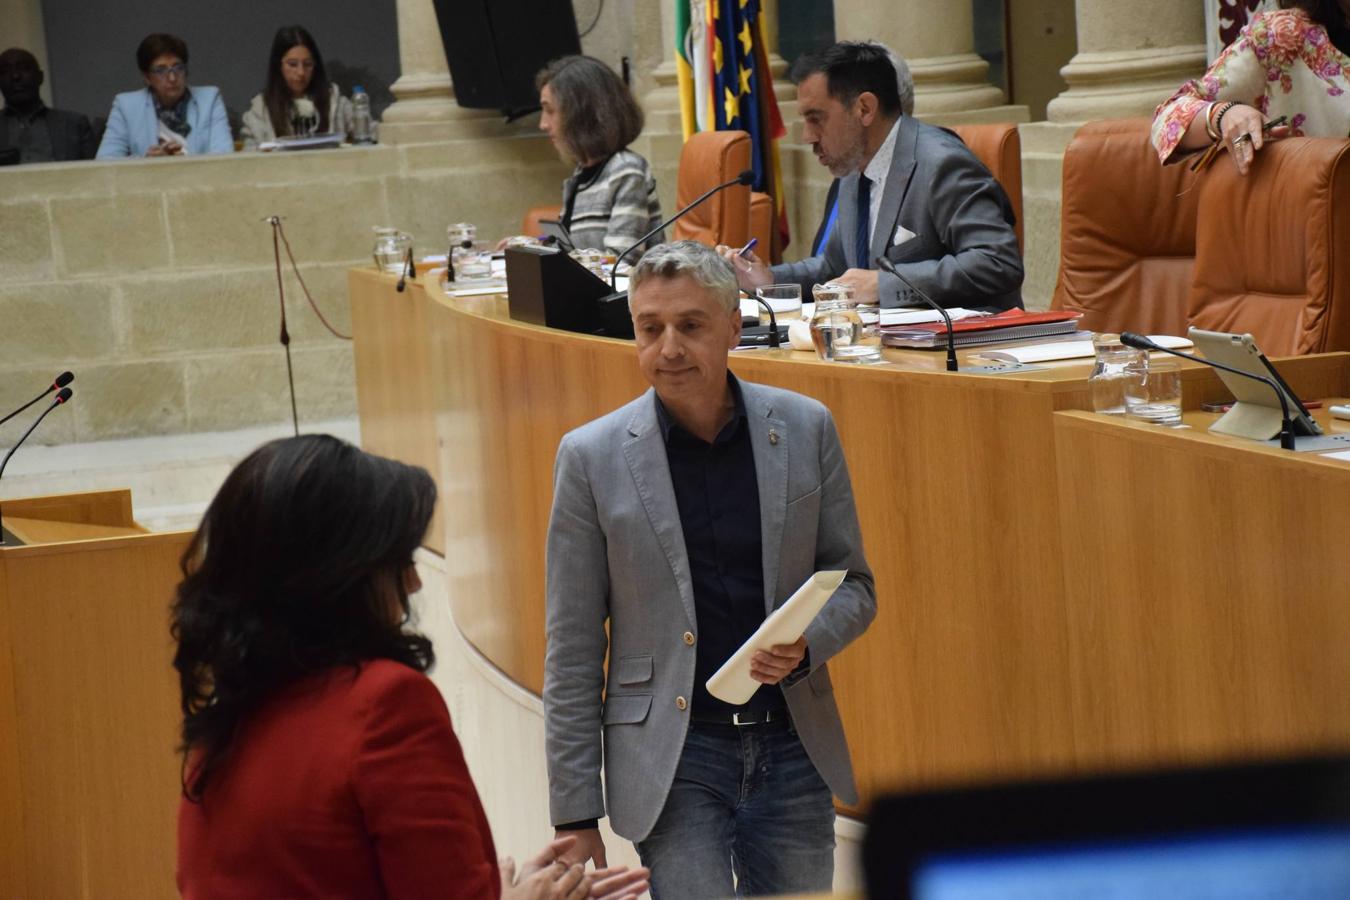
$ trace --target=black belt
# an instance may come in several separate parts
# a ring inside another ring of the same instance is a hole
[[[776,730],[788,728],[792,723],[787,708],[778,708],[765,710],[715,714],[715,713],[702,714],[695,712],[692,717],[693,723],[702,726],[716,726],[728,728],[754,728],[764,730]]]

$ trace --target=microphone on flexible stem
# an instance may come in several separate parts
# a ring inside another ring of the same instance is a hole
[[[956,356],[952,321],[947,311],[925,293],[898,272],[897,267],[884,255],[876,258],[875,263],[877,267],[896,277],[908,288],[917,294],[928,305],[940,314],[946,325],[947,347],[946,371],[957,372],[959,368]]]
[[[619,264],[633,251],[647,242],[650,238],[670,225],[717,193],[727,188],[738,185],[753,186],[755,176],[753,170],[748,169],[743,171],[735,178],[710,189],[661,224],[644,235],[617,257],[611,275],[611,290],[617,294],[617,273]]]
[[[404,268],[396,287],[397,292],[404,292],[406,287],[406,279],[411,278],[415,279],[417,276],[414,260],[414,250],[410,247],[407,252]]]
[[[769,327],[768,344],[770,348],[780,348],[780,337],[776,321],[776,315],[771,305],[761,297],[755,296],[756,301],[768,312],[770,323]]]
[[[52,404],[43,411],[17,442],[13,445],[0,463],[0,477],[2,477],[4,470],[14,453],[52,410],[69,400],[74,392],[68,387],[62,387],[56,396]],[[0,545],[4,545],[4,530],[0,522]],[[67,372],[62,377],[69,375],[71,380],[74,376]]]
[[[64,387],[74,380],[74,374],[68,370],[58,376],[43,392],[14,411],[0,419],[0,424],[4,423],[54,391]]]
[[[1282,413],[1282,419],[1279,437],[1281,449],[1296,450],[1295,437],[1287,397],[1272,378],[1259,375],[1201,357],[1162,346],[1145,336],[1129,332],[1122,332],[1120,336],[1121,343],[1131,348],[1149,351],[1158,351],[1207,365],[1259,381],[1271,388],[1280,402]]]

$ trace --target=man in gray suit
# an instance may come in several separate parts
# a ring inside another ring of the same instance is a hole
[[[606,863],[597,820],[607,814],[614,832],[635,842],[658,900],[731,896],[734,875],[742,895],[827,891],[832,887],[834,833],[831,795],[856,803],[856,787],[826,663],[866,629],[875,614],[875,590],[863,550],[847,468],[830,413],[818,402],[791,392],[738,380],[727,371],[728,351],[738,343],[741,324],[735,274],[730,264],[704,245],[687,241],[653,248],[634,268],[629,288],[639,367],[653,388],[623,407],[566,435],[558,449],[547,551],[547,648],[544,696],[551,818],[556,828],[579,836],[573,858]],[[762,685],[747,703],[735,707],[708,694],[704,682],[814,571],[846,568],[850,574],[798,641],[755,654],[751,675]]]
[[[851,283],[859,300],[891,307],[921,302],[899,277],[876,270],[873,260],[885,254],[908,282],[941,305],[1003,309],[1022,307],[1020,288],[1024,275],[1011,205],[1002,187],[956,135],[902,114],[895,67],[885,47],[878,44],[845,42],[799,60],[793,71],[803,123],[803,140],[811,144],[818,160],[840,179],[838,220],[820,255],[770,268],[751,254],[738,259],[733,248],[718,248],[736,266],[740,285],[749,292],[767,283],[800,283],[808,296],[812,285],[833,280]]]

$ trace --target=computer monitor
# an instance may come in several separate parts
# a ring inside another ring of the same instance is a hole
[[[1243,900],[1327,900],[1350,897],[1350,757],[1342,757],[919,792],[879,799],[871,814],[863,853],[868,897],[920,900],[1075,900],[1086,896],[1116,900],[1239,898]]]

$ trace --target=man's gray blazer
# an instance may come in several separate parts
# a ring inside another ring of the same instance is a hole
[[[631,403],[564,436],[558,451],[547,550],[547,647],[544,693],[551,818],[554,825],[608,816],[615,832],[635,842],[646,838],[661,811],[673,780],[690,720],[696,651],[684,634],[699,636],[690,570],[653,390]],[[864,555],[848,473],[831,415],[819,402],[787,391],[742,381],[760,498],[766,614],[784,602],[815,570],[847,568],[850,575],[806,631],[811,669],[783,689],[800,740],[833,794],[848,803],[858,798],[826,662],[862,633],[875,616],[875,589]],[[602,734],[607,807],[601,785]]]
[[[987,307],[1006,309],[1023,307],[1020,290],[1024,274],[1011,205],[1004,190],[958,137],[949,132],[902,115],[877,220],[872,231],[869,261],[885,254],[907,279],[943,307]],[[772,267],[774,282],[801,283],[804,297],[809,297],[811,286],[842,275],[849,268],[876,268],[856,259],[858,173],[841,178],[838,194],[838,218],[821,255]],[[921,302],[898,278],[879,271],[879,294],[883,308]],[[895,244],[900,226],[915,236]]]

